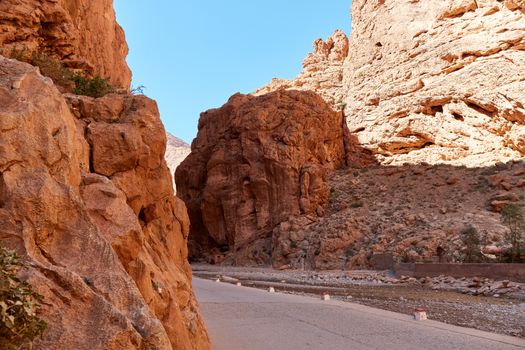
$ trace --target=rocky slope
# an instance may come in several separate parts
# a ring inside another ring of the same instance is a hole
[[[457,258],[462,248],[458,233],[469,224],[488,233],[488,243],[499,243],[505,231],[497,212],[509,202],[524,204],[523,161],[525,154],[525,112],[522,92],[525,88],[525,6],[521,0],[450,0],[437,2],[389,0],[357,0],[352,2],[352,33],[349,41],[340,30],[325,41],[316,40],[313,51],[303,62],[304,69],[297,78],[289,81],[276,79],[253,94],[258,95],[292,90],[311,91],[320,95],[333,110],[343,110],[346,121],[342,128],[345,135],[346,167],[329,176],[327,184],[331,189],[330,201],[321,203],[323,214],[286,212],[289,218],[277,215],[273,222],[272,243],[254,253],[237,252],[226,246],[228,262],[260,263],[259,255],[268,256],[275,267],[351,268],[370,266],[373,254],[391,252],[396,259],[409,261],[431,259],[439,246],[445,249],[451,260]],[[204,221],[210,235],[219,234],[226,222],[242,222],[245,215],[233,210],[224,215],[207,216]],[[203,178],[186,189],[196,194],[206,190],[206,181],[214,176],[204,170],[199,173]],[[242,191],[243,185],[227,173],[220,178],[225,187],[234,186],[227,194]],[[224,126],[217,126],[212,130],[202,129],[197,139],[212,140],[209,136]],[[255,131],[259,125],[247,121],[244,130]],[[273,192],[277,177],[270,173],[268,181]],[[202,218],[191,216],[192,222],[201,225]],[[258,238],[269,237],[268,226]],[[325,132],[324,128],[312,128],[311,133]],[[200,237],[203,231],[197,229],[190,234]],[[215,142],[214,147],[224,148],[225,143]],[[290,104],[288,113],[293,114],[296,106]],[[263,108],[250,113],[265,115]],[[183,197],[191,208],[193,202]]]
[[[268,263],[271,250],[271,232],[277,224],[292,215],[308,214],[321,215],[329,195],[326,179],[327,172],[338,167],[344,161],[343,118],[342,113],[335,113],[315,92],[279,91],[258,97],[236,94],[221,108],[203,113],[199,122],[199,133],[192,145],[192,152],[178,168],[176,174],[178,193],[188,206],[192,224],[191,253],[193,257],[201,257],[220,250],[235,252],[235,263]]]
[[[35,53],[44,53],[64,62],[67,67],[74,69],[80,69],[92,74],[110,78],[112,84],[129,90],[131,79],[131,73],[125,61],[128,50],[123,31],[116,21],[112,0],[95,0],[91,1],[77,0],[36,1],[32,0],[1,0],[0,5],[0,42],[1,54],[7,56],[15,52],[28,54]]]
[[[18,252],[29,264],[24,276],[45,299],[41,316],[49,326],[35,344],[36,349],[208,349],[210,345],[191,286],[191,270],[187,260],[187,239],[189,232],[189,220],[184,202],[174,196],[170,173],[165,160],[166,136],[155,102],[145,97],[126,94],[110,95],[98,99],[61,93],[49,78],[42,76],[36,67],[0,55],[0,244]],[[130,73],[125,63],[126,48],[121,28],[116,24],[111,1],[91,1],[1,2],[0,41],[3,52],[12,49],[44,50],[68,65],[76,65],[70,60],[78,60],[92,66],[93,73],[110,77],[124,88],[129,88]]]
[[[167,133],[167,140],[165,158],[173,178],[173,184],[175,189],[175,172],[177,168],[184,159],[188,156],[191,151],[191,147],[185,142],[169,133]]]

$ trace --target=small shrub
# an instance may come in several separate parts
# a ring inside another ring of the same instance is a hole
[[[295,241],[291,241],[290,246],[291,249],[296,249],[297,247],[297,243]]]
[[[102,97],[110,93],[115,91],[114,87],[109,83],[109,78],[102,78],[98,76],[91,78],[79,74],[75,74],[72,79],[75,85],[74,93],[78,95],[83,95],[97,98]]]
[[[147,88],[143,85],[140,85],[136,87],[132,87],[130,91],[131,94],[136,95],[144,94],[144,90]]]
[[[350,204],[350,207],[353,208],[359,208],[363,207],[364,203],[363,205],[363,202],[359,201],[355,202],[354,202]]]
[[[37,337],[43,333],[46,328],[46,323],[37,316],[41,306],[42,296],[35,292],[30,284],[17,278],[17,273],[26,266],[24,265],[17,254],[4,248],[0,247],[0,348],[8,350],[32,349],[32,343]]]

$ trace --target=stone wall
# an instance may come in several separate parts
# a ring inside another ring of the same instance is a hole
[[[427,264],[405,263],[395,265],[394,269],[397,277],[403,275],[417,278],[430,277],[436,277],[442,275],[450,276],[455,278],[468,277],[481,277],[499,280],[510,280],[518,282],[525,282],[525,264],[504,264],[482,263],[456,264]]]

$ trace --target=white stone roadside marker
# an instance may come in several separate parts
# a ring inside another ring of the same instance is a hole
[[[269,291],[268,289],[269,293],[275,293],[275,291],[274,287],[269,287]]]
[[[415,309],[414,314],[414,319],[419,321],[423,320],[427,320],[427,310],[422,308],[417,308],[419,309]]]
[[[242,286],[241,282],[237,282],[236,285],[238,286]]]
[[[328,294],[324,294],[322,300],[327,301],[331,300],[330,299],[330,295]]]
[[[221,278],[218,278],[214,281],[217,282],[221,282],[220,279]]]

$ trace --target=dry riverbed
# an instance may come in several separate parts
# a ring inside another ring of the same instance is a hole
[[[408,278],[397,279],[387,271],[382,272],[372,271],[279,271],[268,268],[254,268],[193,264],[193,276],[209,279],[219,279],[223,282],[236,283],[240,281],[243,285],[266,289],[273,286],[277,292],[320,296],[326,292],[337,299],[411,315],[416,307],[429,309],[429,318],[446,323],[514,336],[525,337],[525,285],[506,281],[495,281],[487,279],[456,279],[444,276],[436,278],[419,280]]]

